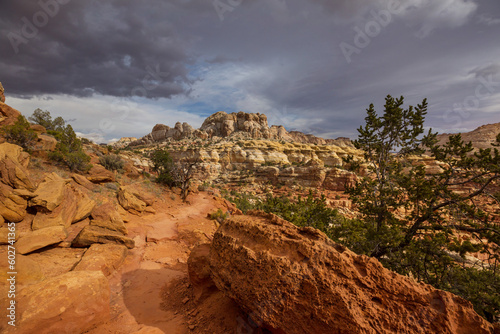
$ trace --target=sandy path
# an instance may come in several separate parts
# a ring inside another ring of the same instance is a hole
[[[140,217],[131,216],[127,226],[130,236],[136,240],[136,247],[130,251],[122,267],[110,277],[111,301],[111,320],[88,333],[92,334],[111,333],[115,334],[152,333],[184,334],[190,332],[184,315],[174,310],[164,311],[161,307],[161,289],[166,285],[174,281],[187,276],[187,261],[190,250],[195,243],[207,240],[205,235],[212,235],[215,229],[214,222],[206,218],[207,213],[215,211],[219,203],[206,193],[190,194],[188,205],[177,200],[164,199],[154,204],[157,214]]]

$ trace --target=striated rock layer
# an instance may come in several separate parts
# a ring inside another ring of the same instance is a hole
[[[242,332],[247,332],[258,325],[276,333],[421,333],[447,333],[451,334],[482,333],[493,333],[493,328],[488,322],[475,313],[470,303],[457,296],[420,283],[385,269],[376,259],[357,255],[344,247],[333,242],[320,232],[311,228],[299,228],[274,216],[256,212],[251,216],[234,216],[224,222],[214,236],[210,252],[211,275],[217,287],[236,302],[249,314],[249,319],[240,320]]]

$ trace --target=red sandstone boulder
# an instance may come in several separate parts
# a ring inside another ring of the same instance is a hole
[[[19,111],[13,108],[1,101],[1,94],[0,97],[0,126],[11,125],[13,125],[21,114]]]
[[[15,189],[21,189],[34,190],[35,188],[29,177],[27,167],[29,163],[29,154],[23,151],[22,147],[9,143],[2,143],[0,146],[0,182],[1,182]]]
[[[115,181],[115,177],[114,173],[108,170],[104,167],[100,165],[96,164],[94,164],[92,168],[88,171],[87,179],[93,183],[100,183],[113,182]]]
[[[107,278],[99,271],[75,271],[51,278],[22,289],[17,295],[17,316],[16,327],[8,326],[4,320],[0,326],[4,327],[3,333],[25,333],[50,334],[54,333],[67,334],[82,333],[108,320],[110,316],[110,292]]]
[[[211,275],[217,287],[249,314],[249,318],[240,324],[240,332],[252,332],[256,324],[275,333],[299,334],[310,333],[414,333],[485,334],[493,332],[492,325],[475,313],[470,303],[457,296],[420,283],[385,269],[376,259],[358,255],[327,238],[323,233],[311,228],[300,228],[273,215],[255,213],[254,216],[234,216],[224,221],[214,236],[210,252]]]

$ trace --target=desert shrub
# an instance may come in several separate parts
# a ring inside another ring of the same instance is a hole
[[[220,223],[227,219],[228,215],[228,214],[223,212],[222,209],[219,208],[216,212],[210,214],[209,217],[209,218],[213,220],[217,220]]]
[[[75,171],[82,172],[87,172],[91,168],[90,161],[90,157],[82,151],[70,152],[65,151],[64,154],[58,142],[58,146],[54,152],[49,152],[49,158],[64,165],[69,168],[70,171],[75,172]]]
[[[109,155],[105,155],[100,157],[99,159],[99,163],[104,166],[107,170],[114,171],[121,171],[123,168],[125,163],[124,162],[121,158],[121,157],[115,154],[111,154]]]
[[[28,152],[30,152],[37,139],[37,135],[34,131],[30,129],[30,124],[23,115],[19,115],[17,120],[13,125],[9,125],[2,127],[1,132],[7,142],[21,146],[24,149]]]
[[[170,187],[174,186],[174,179],[172,174],[174,166],[173,161],[168,151],[164,150],[156,150],[151,154],[150,158],[153,163],[153,171],[157,172],[158,175],[155,181],[162,184],[166,185]]]
[[[210,186],[209,182],[205,181],[203,183],[198,186],[198,190],[201,191],[206,191]]]
[[[300,227],[312,227],[321,231],[330,237],[333,237],[334,227],[343,224],[348,220],[339,214],[337,210],[327,207],[325,196],[315,197],[311,191],[305,199],[299,196],[292,200],[288,197],[284,196],[275,196],[268,194],[264,200],[259,199],[252,194],[222,191],[221,194],[227,199],[235,204],[242,212],[246,213],[247,211],[256,209],[275,214],[284,219]]]
[[[56,146],[56,150],[48,154],[49,158],[66,166],[73,172],[77,171],[82,172],[86,172],[91,168],[90,161],[90,157],[84,153],[81,140],[76,135],[72,127],[68,124],[60,117],[53,120],[50,114],[50,112],[37,109],[29,119],[35,123],[43,126],[47,129],[47,133],[53,136],[58,142]]]

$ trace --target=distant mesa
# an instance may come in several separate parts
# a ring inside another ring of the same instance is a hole
[[[491,124],[483,125],[470,132],[462,133],[461,137],[464,142],[472,142],[473,147],[476,149],[482,149],[491,148],[491,144],[496,142],[496,137],[500,132],[500,122]],[[447,140],[451,134],[445,134],[439,134],[437,137],[439,145],[444,145]]]
[[[333,144],[338,145],[340,144],[352,146],[351,142],[348,138],[326,139],[296,131],[292,131],[288,132],[283,126],[278,126],[274,125],[269,127],[266,114],[238,112],[229,114],[223,111],[220,111],[207,118],[199,129],[195,129],[187,123],[183,123],[177,122],[173,128],[162,124],[158,124],[154,126],[151,133],[129,144],[133,146],[149,145],[170,140],[195,139],[215,139],[219,138],[224,139],[228,138],[239,140],[257,139],[278,140],[308,144],[329,145]]]

